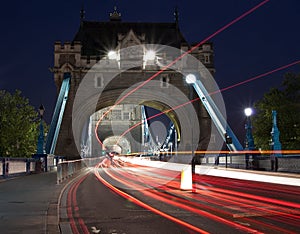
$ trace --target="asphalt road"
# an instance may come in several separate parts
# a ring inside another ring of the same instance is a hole
[[[97,179],[93,173],[89,173],[86,177],[79,177],[65,192],[65,201],[62,201],[62,204],[67,204],[67,206],[62,205],[60,223],[62,233],[93,233],[97,233],[97,229],[101,233],[127,234],[132,233],[172,233],[176,234],[189,233],[197,233],[188,230],[180,225],[176,225],[175,223],[133,203],[129,200],[122,197],[112,191],[105,186]],[[67,200],[67,199],[76,200],[76,204]],[[72,208],[72,211],[67,212],[71,204]],[[71,190],[76,188],[76,194]]]
[[[203,175],[195,175],[194,180],[195,192],[180,190],[180,176],[178,172],[156,168],[150,168],[143,166],[125,165],[125,167],[109,168],[102,168],[92,171],[86,170],[62,184],[57,186],[55,172],[37,174],[12,178],[7,180],[0,180],[0,233],[10,234],[19,233],[48,233],[52,234],[61,233],[117,233],[129,234],[134,233],[236,233],[299,233],[300,227],[300,186],[293,186]]]
[[[178,173],[162,169],[156,170],[137,166],[121,168],[99,168],[95,174],[91,172],[81,175],[68,186],[62,195],[60,214],[60,226],[63,233],[112,233],[116,234],[147,233],[264,233],[297,233],[300,228],[299,220],[300,216],[300,187],[273,184],[207,176],[195,176],[195,192],[180,190],[180,179]],[[101,181],[108,181],[113,190],[107,188]]]

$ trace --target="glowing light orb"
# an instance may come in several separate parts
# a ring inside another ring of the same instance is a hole
[[[107,55],[110,60],[116,60],[117,59],[117,55],[116,51],[109,51]]]
[[[156,56],[156,55],[155,51],[151,50],[149,50],[145,53],[144,60],[148,61],[152,61],[155,60]]]
[[[245,108],[244,111],[245,115],[248,117],[252,115],[253,111],[251,108]]]
[[[194,84],[196,81],[196,76],[193,74],[188,74],[186,77],[186,82],[189,84]]]

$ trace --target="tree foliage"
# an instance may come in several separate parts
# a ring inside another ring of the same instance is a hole
[[[272,88],[267,94],[266,92],[262,99],[254,104],[257,111],[257,115],[253,119],[253,132],[254,138],[257,148],[266,149],[270,149],[270,145],[272,125],[272,110],[277,110],[277,123],[280,133],[280,141],[282,145],[282,149],[299,149],[300,145],[300,74],[297,75],[292,73],[287,73],[281,87],[282,88]]]
[[[28,99],[21,96],[21,91],[17,90],[12,94],[4,90],[0,90],[0,156],[5,157],[30,157],[36,151],[36,147],[38,134],[38,130],[39,118],[38,113],[34,109],[29,103]]]

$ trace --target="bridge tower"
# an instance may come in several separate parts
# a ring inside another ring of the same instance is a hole
[[[165,45],[186,51],[194,45],[187,42],[179,28],[178,21],[178,13],[176,9],[174,22],[166,23],[128,22],[122,22],[121,15],[116,8],[109,16],[109,20],[104,22],[92,21],[85,20],[84,11],[81,11],[81,19],[78,31],[72,41],[63,43],[56,41],[54,47],[54,66],[52,69],[58,94],[63,84],[65,74],[70,74],[70,78],[68,95],[59,130],[55,147],[53,154],[64,156],[70,159],[78,158],[80,154],[75,144],[72,128],[72,115],[74,99],[78,88],[83,78],[97,62],[108,57],[109,51],[118,49],[127,48],[131,46],[147,44],[156,44]],[[108,86],[104,96],[102,94],[95,111],[88,114],[91,116],[97,111],[103,110],[113,105],[123,91],[135,83],[141,82],[157,72],[159,68],[152,67],[148,68],[141,65],[133,69],[126,70],[117,76]],[[160,89],[167,93],[169,86],[176,86],[189,100],[198,97],[185,81],[182,74],[172,70],[167,70],[160,74],[155,79],[161,83]],[[200,131],[199,141],[193,143],[197,145],[196,149],[206,150],[211,136],[211,119],[207,112],[199,100],[192,104],[198,116]],[[213,44],[209,41],[197,48],[190,54],[202,62],[209,71],[213,75],[215,71],[214,64],[214,57]],[[160,111],[166,111],[169,107],[162,102],[164,101],[144,101],[142,99],[140,103],[125,103],[128,104],[138,104],[152,107]],[[105,126],[100,126],[98,130],[102,143],[107,137],[112,136],[111,129]],[[176,130],[179,137],[183,126],[176,125],[177,119],[175,112],[168,112],[168,116],[176,126]],[[103,84],[104,77],[95,73],[94,80],[95,90]],[[131,111],[127,118],[133,118],[128,120],[141,121],[137,114],[138,110],[136,109]],[[142,139],[141,127],[138,127],[133,134],[136,139]],[[133,144],[130,151],[140,151]],[[115,114],[123,113],[121,109],[121,112],[116,111]],[[133,109],[127,105],[126,108]],[[130,51],[134,54],[137,51]],[[86,105],[89,105],[88,100]]]

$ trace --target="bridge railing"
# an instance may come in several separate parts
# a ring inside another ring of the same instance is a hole
[[[63,161],[57,164],[57,184],[59,184],[65,180],[71,177],[81,170],[86,168],[95,166],[103,157],[96,157],[94,158],[87,158],[69,161]]]
[[[6,178],[10,176],[21,174],[29,174],[36,171],[36,160],[31,158],[16,158],[0,157],[0,176],[4,178]]]
[[[225,167],[247,169],[257,170],[272,171],[289,172],[293,172],[300,173],[300,155],[288,155],[276,156],[268,154],[262,154],[258,155],[252,154],[224,154],[212,155],[206,154],[202,159],[201,164],[218,166]]]
[[[58,184],[74,175],[74,173],[82,169],[83,168],[82,161],[83,160],[76,160],[72,161],[68,161],[60,162],[57,166],[57,184]]]
[[[300,154],[282,154],[282,156],[277,156],[270,154],[254,153],[250,154],[249,151],[245,154],[239,153],[240,154],[232,153],[212,153],[198,154],[194,163],[197,165],[201,164],[204,165],[210,165],[214,166],[244,169],[260,170],[269,171],[292,172],[300,173]],[[144,159],[152,160],[156,160],[182,163],[187,164],[191,163],[191,154],[184,154],[178,155],[174,154],[172,155],[165,155],[158,157],[159,156],[151,157],[144,157]]]

